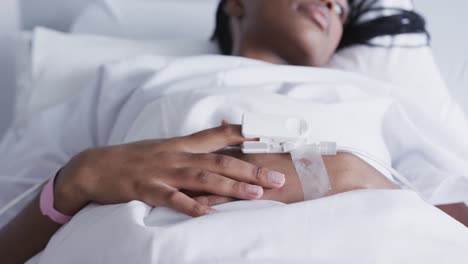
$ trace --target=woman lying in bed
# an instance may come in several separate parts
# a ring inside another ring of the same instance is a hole
[[[289,155],[243,155],[237,152],[221,151],[226,146],[239,144],[247,140],[241,136],[240,127],[225,123],[219,127],[188,136],[161,140],[147,141],[85,150],[71,159],[47,185],[50,189],[44,188],[41,207],[39,196],[31,203],[8,225],[0,232],[0,259],[5,263],[21,263],[42,250],[53,235],[67,220],[91,202],[107,205],[139,200],[153,206],[166,206],[195,217],[217,212],[211,206],[237,199],[251,200],[258,199],[269,199],[289,203],[304,201],[301,184]],[[217,18],[218,26],[214,35],[223,53],[266,61],[272,63],[311,66],[321,66],[327,63],[337,48],[364,42],[375,36],[374,32],[360,32],[355,23],[357,17],[346,0],[227,0],[221,2]],[[390,189],[399,188],[375,169],[359,158],[350,154],[341,154],[323,159],[330,177],[332,190],[325,195],[365,188]],[[467,224],[468,220],[466,207],[462,205],[450,205],[442,209]],[[421,32],[424,28],[405,28],[400,31]],[[400,23],[402,17],[397,15],[386,22]],[[411,18],[419,22],[420,17],[413,13],[409,13]],[[379,34],[397,34],[391,30]]]

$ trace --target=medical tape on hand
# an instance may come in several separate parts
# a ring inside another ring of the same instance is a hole
[[[319,150],[316,145],[305,145],[292,151],[291,156],[302,186],[305,201],[317,199],[322,197],[331,190],[330,180],[326,168]]]

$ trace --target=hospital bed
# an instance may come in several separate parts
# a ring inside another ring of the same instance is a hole
[[[31,54],[24,51],[31,45],[38,49],[42,48],[53,47],[53,41],[60,41],[61,45],[65,41],[73,42],[69,37],[59,32],[88,33],[83,18],[97,9],[88,8],[98,0],[76,1],[41,0],[37,1],[27,0],[17,1],[9,0],[4,2],[5,8],[0,9],[9,21],[2,30],[3,37],[0,44],[1,50],[1,71],[2,90],[0,90],[0,134],[7,129],[13,119],[20,128],[27,118],[29,114],[49,103],[44,101],[35,101],[35,105],[25,113],[21,107],[14,106],[15,95],[23,95],[25,82],[23,72],[24,60],[17,59]],[[453,36],[456,32],[447,28],[460,28],[460,22],[463,18],[464,7],[468,7],[468,4],[463,1],[459,0],[448,5],[438,1],[431,1],[415,0],[415,6],[426,16],[433,41],[433,49],[434,55],[452,95],[466,112],[468,113],[468,63],[468,55],[465,49],[468,43],[468,35],[459,32],[458,36]],[[96,39],[91,36],[87,45],[91,46],[100,43],[104,46],[114,42],[108,39]],[[40,60],[39,66],[49,66],[54,69],[59,69],[60,65],[47,65],[46,59],[53,58],[45,56]],[[38,84],[32,84],[45,87],[55,78],[51,77]],[[77,82],[61,83],[71,86],[81,84],[85,84],[81,78]],[[61,95],[53,93],[49,95],[51,100],[59,100]],[[130,35],[125,37],[142,40],[140,32],[136,32],[134,37]],[[211,47],[203,47],[198,52],[212,53]],[[123,32],[108,32],[108,36],[121,36]],[[122,47],[135,46],[135,43],[123,44],[119,42],[117,46]],[[200,0],[200,6],[207,4],[216,0]],[[57,31],[41,29],[33,31],[37,26],[46,27]],[[202,35],[206,38],[210,32],[205,30]],[[193,7],[194,1],[186,0]],[[182,12],[194,12],[191,8]],[[412,61],[414,66],[418,66],[417,61]],[[169,0],[158,0],[162,2],[172,2]],[[424,91],[424,87],[420,87],[419,92]],[[147,47],[138,46],[139,50]],[[171,31],[160,34],[171,34]],[[25,101],[17,101],[26,105]],[[37,43],[30,42],[39,39]],[[335,63],[340,66],[340,60]],[[174,1],[183,3],[184,0]],[[74,61],[67,61],[72,65]],[[181,49],[184,45],[178,45]],[[67,75],[67,71],[62,74]]]
[[[0,16],[2,20],[0,26],[0,136],[4,133],[12,121],[15,90],[15,74],[14,61],[15,47],[13,40],[22,30],[30,31],[37,26],[42,26],[63,31],[68,31],[76,18],[84,8],[95,0],[4,0],[0,5]],[[454,0],[449,3],[442,1],[433,1],[415,0],[415,5],[427,18],[429,30],[432,36],[432,47],[438,64],[452,94],[468,114],[468,55],[466,47],[468,46],[468,35],[459,28],[465,24],[467,18],[464,13],[468,6],[468,2],[461,0]]]

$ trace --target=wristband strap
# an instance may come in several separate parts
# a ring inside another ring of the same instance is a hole
[[[40,210],[43,215],[48,217],[54,222],[62,225],[68,223],[71,219],[72,217],[61,213],[54,209],[53,204],[54,206],[54,183],[55,177],[54,175],[47,183],[42,190],[40,197]]]

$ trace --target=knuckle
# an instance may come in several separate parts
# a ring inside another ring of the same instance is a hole
[[[243,189],[243,184],[240,182],[233,182],[232,186],[231,190],[232,188],[233,193],[241,193]]]
[[[229,157],[224,155],[216,155],[215,158],[215,165],[220,168],[225,169],[229,167],[232,161],[233,160]]]
[[[260,181],[266,177],[268,173],[268,169],[267,169],[263,167],[255,167],[253,170],[253,175],[255,179],[255,180]]]
[[[198,183],[203,184],[207,184],[209,181],[210,173],[204,170],[199,170],[197,173],[195,178]]]

